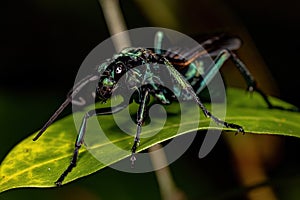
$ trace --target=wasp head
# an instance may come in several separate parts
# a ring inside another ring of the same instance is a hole
[[[96,91],[96,94],[99,99],[104,102],[108,99],[111,98],[113,91],[119,86],[118,82],[122,75],[126,73],[127,69],[125,64],[121,61],[119,59],[104,63],[99,67],[100,77]]]

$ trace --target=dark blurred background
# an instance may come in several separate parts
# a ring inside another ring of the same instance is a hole
[[[12,147],[18,142],[40,128],[43,123],[64,99],[65,95],[72,86],[78,69],[82,61],[93,48],[109,36],[101,8],[96,0],[79,1],[39,0],[17,1],[3,1],[0,12],[1,19],[0,56],[0,114],[1,128],[0,155],[1,161]],[[298,57],[300,42],[299,1],[293,0],[280,1],[262,0],[243,1],[231,0],[205,0],[201,1],[191,0],[154,0],[121,0],[120,2],[128,29],[147,26],[161,26],[178,30],[188,35],[224,31],[238,35],[245,43],[238,53],[257,78],[260,85],[267,93],[278,97],[300,107],[300,96],[297,89],[300,85]],[[207,158],[199,160],[196,154],[200,146],[196,144],[175,164],[171,166],[178,186],[184,191],[189,199],[214,199],[240,199],[244,197],[241,191],[241,186],[232,166],[230,152],[225,140],[218,142],[218,146]],[[20,189],[0,194],[0,199],[27,199],[54,198],[63,199],[72,196],[72,200],[83,196],[87,199],[105,199],[121,197],[125,199],[137,199],[144,195],[146,199],[160,198],[154,173],[150,173],[141,175],[120,173],[110,169],[106,169],[96,174],[68,185],[61,189]],[[298,138],[280,138],[281,143],[285,143],[280,148],[281,155],[279,164],[268,173],[273,174],[276,193],[279,197],[291,196],[281,199],[297,199],[298,193],[284,177],[294,174],[299,175],[299,163],[294,154],[299,144]],[[238,73],[231,65],[222,69],[229,85],[245,87]],[[300,182],[300,178],[292,180],[292,185]],[[289,183],[276,185],[279,179]],[[224,167],[225,171],[219,170],[219,166]],[[132,190],[138,184],[136,191]],[[199,192],[201,186],[204,190]]]

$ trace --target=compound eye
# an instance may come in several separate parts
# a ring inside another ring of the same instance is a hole
[[[116,73],[119,74],[122,72],[122,68],[121,67],[117,67],[116,69]]]
[[[122,63],[118,63],[116,69],[115,70],[116,74],[118,74],[122,73],[122,72],[124,69],[124,64]]]

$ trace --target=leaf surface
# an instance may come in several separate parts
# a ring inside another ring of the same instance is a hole
[[[2,162],[0,168],[0,192],[15,188],[24,187],[55,187],[54,183],[69,164],[74,148],[74,144],[77,136],[73,118],[81,119],[84,112],[71,115],[59,120],[49,127],[41,138],[34,142],[32,140],[36,133],[23,140],[13,148]],[[72,171],[66,178],[63,183],[64,184],[93,173],[109,165],[117,162],[125,158],[128,159],[129,168],[131,164],[127,157],[131,155],[130,151],[133,141],[133,136],[136,130],[136,125],[127,117],[117,117],[118,121],[118,126],[114,121],[117,116],[107,115],[88,120],[87,137],[85,140],[86,147],[83,146],[80,150],[77,166]],[[262,98],[257,94],[250,95],[244,91],[236,89],[229,88],[227,92],[227,108],[226,121],[242,125],[246,133],[283,135],[288,136],[300,137],[300,114],[295,112],[268,109]],[[151,118],[150,126],[147,125],[142,128],[142,136],[138,151],[146,149],[156,144],[187,133],[198,130],[217,129],[222,129],[219,125],[212,123],[210,119],[205,118],[199,109],[200,120],[193,117],[195,114],[195,109],[180,110],[175,102],[164,110],[158,106],[154,113],[160,113],[155,117],[150,114]],[[291,105],[275,98],[271,98],[271,102],[277,105],[289,108]],[[234,132],[236,130],[222,128],[227,132]],[[129,109],[136,110],[138,106],[134,105]],[[133,135],[129,135],[123,132],[131,133]]]

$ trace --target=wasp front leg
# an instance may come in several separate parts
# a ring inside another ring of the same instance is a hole
[[[87,122],[90,117],[102,115],[108,115],[113,114],[119,112],[128,106],[128,102],[124,101],[122,103],[117,106],[110,108],[100,108],[93,110],[89,111],[84,115],[79,131],[75,144],[75,146],[72,158],[70,163],[66,170],[64,171],[55,183],[57,186],[61,186],[63,181],[67,175],[71,172],[74,167],[76,167],[77,162],[78,158],[78,154],[81,147],[84,141],[85,134],[86,132]]]
[[[134,140],[133,145],[131,149],[132,154],[130,159],[132,163],[132,167],[133,166],[136,159],[134,154],[135,154],[140,141],[140,136],[143,122],[144,122],[146,114],[147,106],[147,104],[149,100],[149,90],[145,88],[143,88],[144,91],[141,92],[139,108],[137,114],[137,127],[136,134]]]

